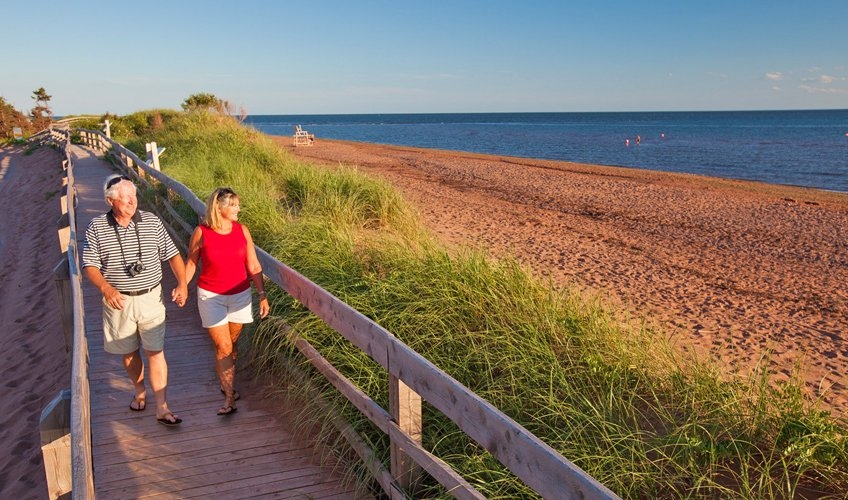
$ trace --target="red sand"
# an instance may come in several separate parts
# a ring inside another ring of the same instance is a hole
[[[61,172],[60,155],[51,149],[43,148],[30,155],[24,155],[21,149],[0,149],[0,263],[0,338],[5,348],[0,366],[0,397],[3,407],[0,417],[0,498],[47,498],[47,492],[40,445],[39,419],[41,411],[61,389],[70,387],[70,364],[66,356],[59,310],[58,293],[54,284],[53,269],[62,257],[57,234],[57,222],[60,214],[59,195]]]
[[[427,226],[449,244],[472,244],[489,249],[496,255],[512,254],[539,275],[602,297],[636,317],[646,317],[679,338],[679,344],[711,355],[730,370],[749,372],[769,350],[777,379],[786,379],[798,362],[803,364],[802,376],[812,393],[821,396],[823,407],[842,417],[848,405],[848,349],[845,342],[848,324],[848,194],[651,171],[317,139],[313,147],[293,148],[289,137],[274,137],[275,141],[296,157],[335,165],[343,164],[389,180],[419,210]]]

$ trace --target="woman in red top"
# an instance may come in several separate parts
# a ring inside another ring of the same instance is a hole
[[[220,382],[221,390],[226,398],[224,406],[218,410],[217,415],[230,415],[236,411],[235,402],[239,397],[233,387],[235,372],[236,345],[244,323],[253,322],[250,281],[252,280],[260,298],[259,311],[262,318],[266,317],[270,310],[264,287],[262,271],[251,235],[247,227],[237,222],[240,207],[239,198],[231,188],[218,188],[210,196],[206,205],[206,220],[193,231],[186,261],[186,282],[191,282],[199,262],[201,270],[197,283],[198,307],[203,327],[207,329],[214,344],[216,357],[216,369]]]

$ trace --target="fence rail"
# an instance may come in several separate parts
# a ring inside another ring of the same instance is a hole
[[[72,159],[70,153],[70,131],[66,128],[55,127],[31,137],[30,142],[50,143],[62,150],[64,175],[60,204],[61,215],[58,230],[59,241],[64,257],[54,271],[62,305],[62,323],[71,360],[71,378],[70,401],[61,393],[49,407],[54,412],[52,416],[42,414],[41,430],[43,443],[46,437],[66,433],[60,428],[56,428],[56,422],[63,422],[62,414],[69,414],[70,440],[64,444],[70,456],[70,464],[63,463],[62,455],[66,450],[50,451],[43,445],[48,483],[48,493],[52,499],[71,492],[72,498],[86,500],[95,498],[90,423],[89,360],[86,336],[81,273],[79,267],[79,255],[76,218],[76,192]]]
[[[615,494],[516,422],[403,343],[388,331],[260,248],[257,252],[265,275],[345,338],[367,354],[387,371],[390,384],[390,410],[383,409],[341,374],[304,339],[297,339],[295,346],[355,407],[389,437],[392,449],[391,471],[386,471],[355,433],[348,429],[344,434],[371,471],[375,478],[391,498],[407,498],[407,489],[415,483],[416,470],[424,469],[457,498],[483,498],[482,494],[442,461],[421,446],[421,402],[422,398],[449,418],[464,432],[493,455],[528,486],[545,498],[618,498]],[[152,183],[149,178],[166,187],[169,193],[180,197],[201,217],[205,212],[205,204],[187,187],[164,174],[152,165],[98,131],[80,130],[80,138],[88,146],[110,152],[126,170],[145,183]],[[87,392],[73,395],[87,402]],[[177,213],[165,202],[173,216]]]

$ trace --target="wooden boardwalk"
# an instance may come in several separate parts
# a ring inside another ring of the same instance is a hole
[[[216,412],[223,402],[214,368],[214,356],[210,341],[199,320],[195,289],[189,286],[190,298],[183,309],[167,300],[175,283],[169,267],[165,263],[163,287],[168,313],[165,351],[169,370],[168,401],[170,408],[184,420],[180,426],[171,428],[156,423],[153,393],[148,384],[147,409],[141,412],[130,411],[129,406],[133,393],[132,386],[122,366],[120,356],[108,354],[103,350],[100,293],[85,278],[83,284],[90,366],[91,422],[95,492],[100,499],[162,498],[288,498],[341,499],[358,498],[351,485],[346,485],[339,472],[319,464],[317,453],[294,436],[284,420],[256,395],[242,392],[237,413],[226,417],[217,416]],[[84,238],[84,230],[90,220],[108,209],[102,194],[102,182],[114,169],[87,149],[72,145],[72,157],[79,201],[77,211],[79,236]]]

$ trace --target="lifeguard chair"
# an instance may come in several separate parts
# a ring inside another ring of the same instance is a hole
[[[301,129],[301,125],[296,125],[294,134],[293,139],[293,144],[295,147],[302,146],[309,146],[313,145],[314,141],[314,134],[310,134],[306,131]]]

